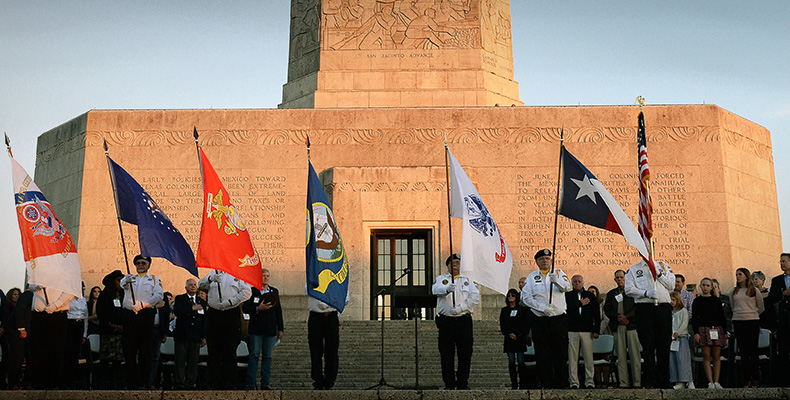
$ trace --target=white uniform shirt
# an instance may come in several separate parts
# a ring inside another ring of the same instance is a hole
[[[247,283],[233,276],[222,271],[215,270],[202,278],[199,283],[200,288],[208,292],[208,304],[210,308],[221,311],[235,308],[252,296],[251,286]],[[219,282],[217,282],[215,277],[219,277]],[[220,300],[220,290],[222,295]]]
[[[476,305],[480,303],[480,293],[477,285],[466,277],[460,275],[455,278],[455,301],[456,307],[453,309],[453,292],[450,288],[452,281],[450,274],[448,273],[437,277],[435,282],[432,287],[432,293],[437,296],[437,312],[441,315],[455,317],[473,313]]]
[[[634,299],[636,303],[655,303],[656,299],[661,303],[671,303],[669,292],[674,290],[675,277],[668,265],[662,261],[655,262],[657,274],[657,281],[654,283],[649,267],[644,261],[640,261],[629,268],[625,276],[625,290],[626,294]],[[654,297],[646,297],[646,292],[651,289],[655,291]]]
[[[50,287],[46,287],[46,297],[44,291],[44,287],[31,284],[30,287],[34,292],[33,297],[33,310],[37,312],[44,312],[47,305],[47,298],[49,302],[50,309],[54,312],[68,311],[70,302],[75,296],[69,293],[63,292],[57,289]]]
[[[561,315],[566,313],[566,308],[565,293],[571,291],[572,287],[566,274],[560,269],[555,268],[556,282],[552,286],[549,275],[552,273],[545,274],[538,270],[534,271],[528,275],[521,293],[521,301],[522,305],[529,307],[533,314],[539,317],[552,317]],[[551,304],[549,301],[549,295],[551,289],[553,292]]]
[[[132,287],[134,291],[134,300],[142,304],[143,308],[150,308],[163,300],[163,291],[160,279],[153,274],[147,273],[145,275],[133,274],[127,274],[122,278],[120,283],[125,292],[123,303],[123,308],[134,312],[134,304],[132,300]]]
[[[82,297],[76,297],[70,301],[67,316],[68,320],[82,320],[84,324],[83,333],[83,337],[87,337],[88,323],[88,315],[87,300]]]
[[[338,310],[324,302],[317,299],[313,297],[308,295],[308,307],[311,312],[322,313],[327,313],[334,312],[338,311]],[[350,294],[347,290],[347,294],[345,302],[346,307],[350,303]],[[307,286],[306,288],[306,294],[307,292]]]

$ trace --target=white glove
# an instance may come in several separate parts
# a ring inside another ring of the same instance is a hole
[[[133,306],[133,310],[136,314],[137,313],[143,309],[143,307],[142,302],[138,301],[136,301]]]
[[[460,305],[458,305],[453,308],[453,314],[454,316],[458,316],[462,315],[466,310]]]
[[[645,297],[650,298],[657,299],[657,297],[654,289],[647,289],[645,292]]]
[[[447,292],[445,293],[450,293],[455,291],[456,287],[455,283],[450,283],[447,287]]]
[[[219,274],[214,274],[209,277],[209,282],[220,282],[221,280],[221,275]]]
[[[552,284],[556,283],[557,281],[557,276],[556,272],[549,274],[549,279]]]

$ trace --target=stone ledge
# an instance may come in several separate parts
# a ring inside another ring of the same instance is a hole
[[[606,389],[582,390],[483,390],[457,391],[431,390],[382,390],[378,391],[348,390],[318,391],[307,390],[297,391],[291,390],[277,391],[94,391],[3,391],[0,398],[10,400],[46,399],[69,400],[234,400],[260,399],[267,400],[310,399],[321,400],[326,399],[417,400],[472,399],[518,399],[541,400],[557,399],[586,400],[604,399],[611,400],[632,400],[665,399],[669,400],[728,399],[734,400],[751,399],[790,399],[790,388],[762,388],[760,389],[734,389],[712,390],[703,389],[689,390],[628,390]]]

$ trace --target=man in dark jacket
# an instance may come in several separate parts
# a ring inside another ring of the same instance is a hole
[[[569,341],[568,350],[569,383],[571,388],[579,388],[578,368],[580,348],[583,356],[585,367],[585,388],[594,389],[593,339],[599,336],[601,317],[599,303],[592,293],[584,289],[584,278],[580,275],[576,275],[571,278],[572,291],[565,293],[567,308],[568,334]]]
[[[613,334],[618,357],[617,356],[619,384],[619,388],[626,388],[630,386],[628,371],[627,354],[631,357],[631,378],[635,388],[641,387],[641,357],[639,349],[639,342],[635,318],[636,314],[634,299],[626,295],[624,290],[625,282],[625,270],[616,270],[614,277],[617,287],[608,292],[604,305],[604,313],[609,319],[609,327]]]
[[[195,279],[189,278],[185,285],[186,293],[176,296],[174,302],[174,313],[176,317],[175,328],[172,334],[175,346],[175,361],[174,388],[182,390],[195,388],[198,370],[199,354],[200,348],[206,345],[205,311],[208,307],[206,301],[197,295],[198,284]]]
[[[270,273],[268,269],[262,268],[262,275],[263,279],[262,290],[252,287],[252,296],[242,306],[244,313],[250,316],[248,328],[249,338],[249,359],[246,385],[248,389],[255,389],[258,370],[258,360],[262,353],[260,389],[265,390],[270,390],[271,362],[272,351],[277,340],[282,338],[284,329],[282,309],[279,300],[279,293],[277,289],[269,285]]]
[[[782,253],[780,257],[780,266],[783,272],[782,274],[777,276],[772,279],[768,299],[770,305],[777,305],[777,314],[778,322],[776,335],[778,344],[778,356],[775,365],[788,365],[790,362],[790,253]],[[787,386],[786,379],[772,379],[778,385]],[[780,367],[772,369],[778,372],[782,370]],[[775,374],[775,378],[781,377],[781,374]]]
[[[23,382],[21,374],[22,366],[25,359],[30,359],[30,338],[29,334],[31,329],[32,309],[33,293],[30,289],[26,289],[19,297],[10,318],[6,334],[8,341],[9,352],[8,357],[9,361],[8,366],[8,387],[13,390],[17,390],[21,388],[30,388],[30,374],[26,372]]]
[[[7,354],[8,352],[7,339],[5,338],[5,334],[8,324],[9,315],[8,314],[8,301],[4,292],[0,289],[0,348],[3,354]],[[3,357],[0,360],[0,390],[6,390],[6,383],[7,367],[8,361],[7,357]]]

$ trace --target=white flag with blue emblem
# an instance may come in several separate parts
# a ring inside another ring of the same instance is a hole
[[[462,237],[460,254],[461,258],[460,273],[469,278],[504,295],[508,290],[509,283],[512,267],[512,256],[501,233],[475,187],[448,148],[450,164],[451,194],[451,216],[463,219]]]

